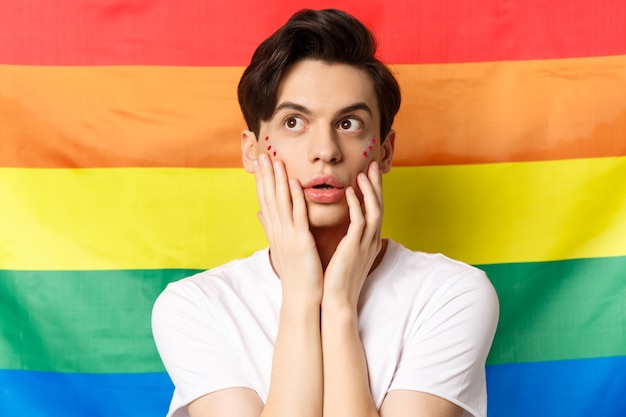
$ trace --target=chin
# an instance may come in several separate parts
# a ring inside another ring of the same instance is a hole
[[[308,205],[308,211],[309,223],[311,228],[327,228],[338,227],[345,228],[348,223],[349,225],[349,215],[347,206],[343,205],[343,206],[334,205],[322,206],[315,204]]]

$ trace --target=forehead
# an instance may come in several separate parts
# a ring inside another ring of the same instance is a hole
[[[305,107],[315,114],[333,113],[358,103],[365,103],[372,111],[373,116],[378,117],[378,106],[373,81],[367,72],[351,65],[334,63],[330,64],[317,60],[303,60],[292,65],[283,78],[279,87],[277,97],[277,107],[286,102],[292,102]]]

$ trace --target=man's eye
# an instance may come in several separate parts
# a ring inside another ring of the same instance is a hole
[[[338,127],[340,130],[349,131],[356,131],[362,128],[362,124],[358,119],[352,118],[341,120]]]
[[[304,122],[301,118],[293,116],[291,116],[286,119],[285,120],[284,124],[288,129],[295,130],[299,130],[303,128],[304,126]]]

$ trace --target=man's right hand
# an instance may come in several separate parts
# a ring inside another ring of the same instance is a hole
[[[270,245],[270,258],[274,269],[281,280],[284,301],[294,300],[301,302],[305,296],[310,303],[312,297],[316,297],[316,302],[321,303],[323,283],[323,273],[322,266],[313,236],[310,231],[305,199],[300,183],[295,179],[289,180],[283,162],[279,160],[271,161],[267,154],[261,154],[254,167],[258,201],[261,209],[258,215]]]

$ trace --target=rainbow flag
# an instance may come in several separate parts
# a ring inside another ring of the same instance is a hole
[[[320,1],[90,0],[1,0],[0,5],[0,416],[164,416],[173,388],[152,342],[150,319],[152,303],[167,283],[249,253],[267,244],[255,215],[257,208],[253,178],[240,167],[239,134],[244,125],[236,100],[236,84],[256,45],[299,8],[338,7],[354,14],[374,30],[380,42],[380,57],[398,73],[404,102],[395,126],[398,135],[395,166],[385,180],[385,235],[417,250],[441,252],[484,269],[496,287],[501,303],[501,319],[487,366],[490,417],[626,416],[626,30],[626,3],[622,0],[473,0]]]

